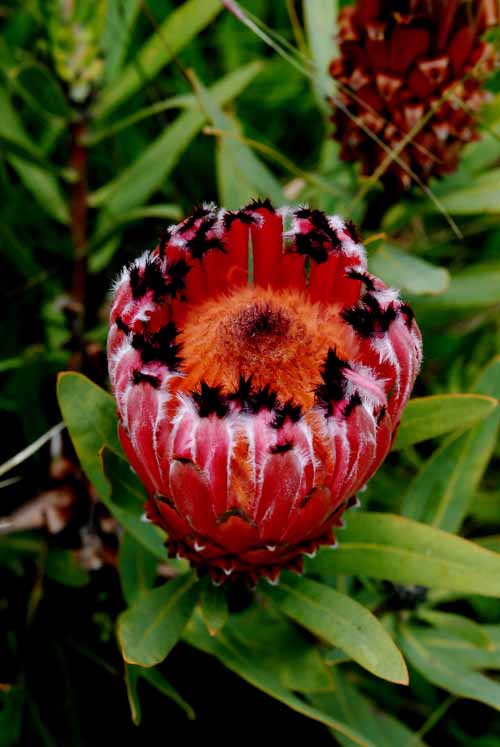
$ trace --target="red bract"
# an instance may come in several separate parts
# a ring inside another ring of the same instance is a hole
[[[498,4],[497,0],[379,0],[358,0],[357,4],[342,9],[339,18],[340,57],[331,63],[330,72],[340,84],[334,118],[336,129],[334,137],[341,143],[341,156],[344,160],[361,162],[362,174],[371,175],[388,157],[388,150],[397,151],[397,155],[381,177],[384,184],[398,191],[411,187],[412,173],[425,184],[431,176],[440,176],[455,170],[463,145],[476,138],[476,114],[488,95],[481,87],[481,78],[494,67],[496,56],[492,45],[481,40],[481,33],[498,23]]]
[[[334,545],[332,528],[341,524],[341,515],[387,455],[421,360],[421,337],[411,311],[395,292],[367,272],[364,249],[352,224],[309,208],[275,210],[267,200],[233,212],[206,205],[164,234],[158,247],[124,269],[115,286],[108,344],[109,371],[118,407],[122,448],[147,489],[147,516],[167,531],[170,554],[186,557],[201,570],[208,570],[216,582],[241,575],[254,582],[261,574],[276,582],[282,566],[301,571],[302,553],[313,554],[320,544]]]

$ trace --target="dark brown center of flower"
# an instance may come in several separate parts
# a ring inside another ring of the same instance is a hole
[[[242,346],[258,347],[261,352],[279,344],[288,334],[292,321],[288,312],[284,307],[274,305],[269,302],[257,301],[250,304],[235,315],[229,322],[230,330],[224,330],[224,334],[228,332],[233,335],[236,340],[240,340]]]

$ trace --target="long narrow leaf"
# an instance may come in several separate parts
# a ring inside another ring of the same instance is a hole
[[[344,675],[339,667],[334,667],[332,674],[335,687],[334,691],[330,693],[316,693],[308,696],[308,700],[323,711],[359,730],[379,747],[424,747],[424,744],[418,736],[390,714],[379,711],[374,703],[360,692]],[[337,738],[343,747],[354,747],[352,740],[348,736],[337,734]]]
[[[102,499],[110,495],[110,486],[102,471],[99,455],[102,447],[106,444],[117,456],[122,454],[117,434],[116,406],[112,397],[106,392],[80,373],[64,372],[58,377],[57,394],[60,408],[81,465]]]
[[[26,187],[53,220],[65,224],[69,222],[69,211],[58,182],[52,174],[41,166],[16,155],[10,155],[9,161]],[[36,148],[24,130],[23,126],[12,104],[6,89],[0,85],[0,135],[9,140],[17,143],[32,153],[38,153]]]
[[[235,209],[248,202],[251,198],[259,196],[267,197],[279,205],[283,200],[283,193],[279,182],[257,156],[245,143],[229,135],[238,131],[238,126],[235,120],[224,114],[214,97],[192,73],[193,86],[202,108],[213,125],[221,130],[218,143],[218,167],[217,172],[221,202],[228,208]],[[223,136],[226,130],[229,136]]]
[[[189,111],[180,115],[141,155],[136,161],[113,180],[101,188],[91,196],[90,202],[93,207],[100,207],[115,220],[127,211],[143,204],[168,176],[180,157],[191,141],[200,130],[206,118],[202,111]],[[222,106],[237,96],[251,81],[261,69],[261,63],[255,62],[241,68],[222,79],[210,89],[217,104]]]
[[[447,394],[418,398],[411,400],[405,410],[393,449],[398,450],[431,438],[437,437],[454,430],[464,430],[471,426],[479,420],[483,420],[498,407],[497,400],[493,397],[475,394]]]
[[[394,682],[408,684],[408,675],[404,661],[398,649],[384,628],[374,615],[350,597],[326,586],[305,578],[297,578],[288,573],[283,575],[278,586],[265,592],[279,607],[284,613],[303,626],[329,643],[340,648],[362,666],[377,676]]]
[[[332,80],[328,73],[328,68],[331,61],[336,55],[337,49],[335,41],[338,11],[338,0],[303,0],[304,17],[309,49],[316,71],[316,78],[313,82],[316,97],[320,108],[326,114],[329,108],[324,94],[332,85]]]
[[[357,512],[347,516],[347,529],[338,533],[339,549],[322,551],[313,562],[314,572],[329,576],[336,574],[351,574],[384,579],[403,584],[416,584],[445,590],[496,597],[500,597],[500,556],[460,537],[402,517],[390,514]]]
[[[424,677],[437,686],[459,696],[480,701],[500,711],[500,683],[482,674],[463,668],[457,659],[443,653],[439,654],[434,650],[429,650],[418,636],[418,630],[410,628],[410,626],[402,626],[401,633],[401,644],[410,662]]]
[[[496,444],[500,422],[500,409],[497,405],[484,420],[465,433],[456,438],[446,441],[432,456],[422,468],[404,496],[403,513],[410,518],[428,522],[434,526],[450,531],[457,531],[467,513],[470,503],[473,499]],[[494,359],[487,367],[473,388],[475,392],[500,398],[500,357]]]
[[[198,593],[196,585],[196,578],[193,574],[183,575],[159,588],[142,594],[134,605],[121,615],[118,622],[118,637],[124,658],[127,663],[150,667],[162,662],[176,643],[196,604]]]
[[[261,669],[258,660],[251,658],[234,643],[223,630],[217,637],[210,637],[200,616],[194,614],[182,637],[193,646],[207,653],[213,654],[229,669],[237,674],[250,684],[286,705],[293,710],[328,726],[337,733],[342,734],[350,738],[356,747],[377,747],[374,742],[360,734],[356,729],[351,727],[341,720],[309,705],[286,689],[280,682],[274,673]]]
[[[218,0],[188,0],[170,14],[163,23],[151,36],[128,66],[112,82],[102,93],[95,108],[95,117],[99,118],[109,114],[117,106],[154,78],[168,62],[174,58],[217,14],[223,8]]]

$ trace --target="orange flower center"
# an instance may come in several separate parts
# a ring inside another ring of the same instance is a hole
[[[252,385],[258,389],[269,385],[283,403],[290,399],[307,409],[314,404],[314,389],[320,382],[320,371],[329,349],[335,347],[340,358],[351,361],[357,354],[357,346],[352,329],[340,319],[340,305],[313,304],[297,291],[277,291],[248,287],[206,302],[190,311],[180,338],[186,376],[180,385],[181,390],[190,391],[197,389],[202,380],[211,386],[220,386],[225,394],[235,391],[241,376],[252,377]]]

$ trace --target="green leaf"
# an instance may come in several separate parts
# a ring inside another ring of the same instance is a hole
[[[237,209],[259,196],[268,195],[275,204],[281,204],[284,200],[283,193],[281,187],[273,175],[249,147],[235,137],[223,133],[217,137],[216,151],[217,155],[216,167],[219,201],[229,209]],[[226,118],[227,126],[222,129],[228,132],[238,132],[230,124],[230,120]]]
[[[77,588],[85,586],[90,580],[89,573],[79,566],[75,555],[72,551],[58,548],[52,548],[49,552],[46,560],[45,571],[48,577],[64,585]]]
[[[500,524],[500,490],[498,491],[481,491],[477,492],[471,503],[469,511],[472,516],[481,524],[489,523],[490,524]]]
[[[105,53],[105,68],[104,75],[107,85],[115,80],[124,62],[141,4],[141,0],[128,0],[124,2],[120,0],[108,0],[107,9],[107,17],[102,40]]]
[[[200,597],[201,612],[208,630],[211,636],[217,635],[227,622],[229,617],[229,612],[225,592],[223,588],[214,586],[210,579],[205,580]]]
[[[10,557],[15,558],[21,555],[37,555],[43,552],[45,545],[43,540],[39,532],[28,532],[21,531],[11,534],[2,535],[2,540],[0,544],[0,558],[3,562]]]
[[[162,694],[169,698],[181,708],[182,708],[189,719],[191,720],[195,719],[195,713],[193,709],[179,694],[171,685],[160,673],[157,669],[152,668],[148,669],[142,670],[142,675],[145,680]]]
[[[23,715],[25,705],[26,691],[23,687],[5,685],[0,690],[0,736],[2,739],[2,747],[16,747],[19,743],[21,736],[22,727],[25,722]]]
[[[474,538],[474,542],[483,547],[490,550],[495,552],[500,553],[500,534],[496,534],[494,535],[488,535]]]
[[[43,209],[55,220],[66,225],[69,221],[69,215],[66,204],[64,202],[56,179],[46,170],[39,166],[20,157],[12,155],[8,160],[25,186],[40,204]]]
[[[143,594],[153,587],[157,574],[158,559],[150,552],[128,532],[125,532],[121,540],[118,561],[119,572],[123,595],[129,607]]]
[[[401,644],[408,659],[418,672],[432,683],[458,696],[480,701],[500,710],[500,684],[485,675],[467,669],[462,666],[459,660],[442,652],[438,654],[434,648],[431,652],[426,646],[425,642],[419,635],[418,629],[405,625],[401,629]]]
[[[443,193],[440,197],[443,207],[450,213],[454,215],[496,214],[500,213],[500,203],[498,197],[498,185],[500,181],[500,167],[475,176],[473,182],[465,187]],[[434,205],[429,204],[428,210],[432,211],[436,209]]]
[[[278,586],[265,592],[279,607],[282,611],[295,621],[327,642],[340,648],[362,666],[375,675],[393,682],[408,684],[408,675],[404,661],[398,649],[378,619],[364,607],[348,596],[315,581],[284,573]]]
[[[140,679],[143,679],[160,692],[181,707],[184,711],[189,719],[195,719],[195,714],[192,708],[162,675],[155,668],[146,669],[132,665],[125,665],[125,679],[132,720],[135,725],[139,725],[141,721],[141,708],[138,693],[138,684]]]
[[[88,202],[94,207],[103,207],[104,211],[99,217],[96,235],[106,231],[113,224],[130,210],[143,204],[168,177],[184,151],[203,125],[206,118],[204,113],[197,111],[187,111],[179,116],[155,141],[148,146],[134,163],[125,169],[113,180],[91,195]],[[244,89],[261,69],[260,62],[254,62],[241,68],[222,79],[210,89],[215,102],[221,106],[233,99]],[[91,260],[98,261],[98,256],[94,255]]]
[[[188,0],[170,14],[161,25],[134,56],[134,60],[113,81],[101,94],[94,111],[95,118],[100,118],[109,114],[114,108],[148,83],[212,20],[222,8],[222,4],[217,0]]]
[[[231,209],[238,209],[241,205],[246,204],[255,196],[268,197],[274,202],[280,205],[283,201],[283,193],[280,184],[270,171],[247,145],[239,139],[240,127],[236,119],[225,115],[210,92],[205,88],[192,72],[190,77],[196,95],[209,120],[222,133],[218,135],[217,150],[218,155],[217,166],[217,177],[221,204]]]
[[[479,434],[485,437],[477,439],[476,429],[443,444],[424,465],[405,493],[402,506],[402,514],[410,518],[422,521],[449,531],[457,531],[463,520],[468,506],[491,455],[489,434]]]
[[[447,631],[476,646],[487,649],[492,650],[494,645],[490,637],[487,633],[483,626],[472,620],[461,615],[429,609],[422,608],[415,613],[418,618],[428,623],[437,629]]]
[[[469,639],[443,628],[435,629],[423,628],[418,630],[418,639],[431,651],[436,650],[437,655],[443,655],[448,656],[460,662],[460,667],[475,670],[500,670],[500,625],[482,625],[481,627],[491,644],[488,648],[476,645]]]
[[[384,280],[387,284],[416,295],[437,295],[442,293],[449,287],[450,279],[448,271],[444,268],[438,267],[425,260],[404,251],[392,245],[384,243],[369,259],[370,271]]]
[[[481,479],[495,448],[500,422],[500,410],[498,406],[481,422],[465,433],[447,441],[438,449],[424,465],[404,495],[402,511],[405,516],[423,521],[448,531],[457,531],[466,515],[470,504],[478,488]],[[494,359],[486,368],[473,388],[477,392],[488,396],[500,397],[500,357]]]
[[[69,223],[69,211],[57,181],[53,175],[41,167],[18,156],[10,156],[9,161],[26,187],[41,206],[54,220],[64,224]],[[38,152],[38,150],[26,133],[6,91],[0,84],[0,109],[2,113],[0,120],[0,136],[4,137],[10,141],[16,142],[31,152]]]
[[[89,271],[93,274],[97,274],[103,271],[108,266],[117,250],[120,246],[120,235],[115,233],[115,228],[121,223],[121,219],[119,220],[112,219],[107,216],[101,215],[102,220],[98,221],[96,235],[92,241],[92,245],[99,244],[99,248],[89,255]],[[103,238],[103,244],[97,239],[97,232],[99,232],[99,236],[105,237],[110,236],[107,240]]]
[[[304,693],[320,691],[329,691],[333,685],[330,671],[322,656],[318,646],[313,646],[308,638],[274,606],[267,607],[253,606],[244,612],[232,615],[224,631],[224,635],[230,638],[238,648],[242,652],[251,659],[259,662],[259,666],[277,677],[283,686],[290,690]]]
[[[59,405],[81,465],[87,476],[94,486],[100,498],[104,499],[110,494],[109,484],[102,471],[99,454],[102,447],[106,446],[120,457],[122,453],[117,434],[116,403],[110,395],[80,373],[64,372],[59,375],[57,385],[57,393]]]
[[[100,246],[99,254],[103,259],[102,263],[96,267],[95,257],[94,253],[91,271],[94,272],[103,269],[107,263],[108,259],[101,246],[109,241],[115,234],[123,229],[128,223],[141,222],[145,219],[176,221],[182,220],[182,212],[179,206],[171,204],[158,204],[156,205],[148,205],[141,208],[132,209],[126,214],[120,216],[114,221],[110,221],[105,224],[101,224],[101,228],[93,235],[93,244]]]
[[[362,736],[356,729],[352,728],[340,720],[309,705],[286,689],[272,670],[268,671],[261,668],[259,660],[252,656],[236,641],[224,630],[216,637],[211,637],[208,633],[200,615],[195,614],[191,619],[185,630],[183,637],[188,643],[206,653],[213,654],[229,669],[237,674],[250,684],[286,705],[295,711],[330,727],[337,733],[349,737],[357,747],[377,747],[372,741]]]
[[[479,420],[486,418],[498,405],[497,400],[492,397],[474,394],[445,394],[413,399],[408,404],[403,414],[401,424],[393,448],[399,450],[428,439],[437,437],[454,430],[464,430]]]
[[[146,495],[144,488],[135,472],[123,455],[118,455],[106,446],[103,446],[100,452],[100,458],[103,472],[109,481],[111,487],[110,496],[110,500],[116,507],[124,509],[134,515],[139,516],[142,514]]]
[[[451,276],[449,287],[445,292],[437,296],[413,300],[413,306],[418,319],[422,314],[431,323],[435,325],[442,319],[444,324],[449,324],[449,318],[445,316],[445,311],[465,312],[488,308],[500,303],[500,263],[495,261],[474,264],[462,271]]]
[[[328,71],[330,63],[337,56],[338,48],[336,43],[338,8],[338,0],[303,0],[303,8],[305,27],[308,41],[309,51],[315,67],[314,86],[318,107],[327,115],[329,111],[329,106],[326,100],[326,94],[334,92],[334,83]]]
[[[142,669],[139,667],[125,664],[125,681],[130,711],[133,723],[137,726],[141,723],[142,714],[140,702],[137,690],[137,687]]]
[[[0,226],[0,237],[3,255],[6,261],[15,268],[20,275],[27,279],[43,273],[42,267],[37,260],[35,256],[35,251],[24,241],[20,240],[15,230],[6,222]],[[8,359],[1,362],[0,369],[1,372],[8,370]],[[23,362],[23,358],[20,357],[16,360]]]
[[[36,145],[29,141],[22,143],[17,139],[10,137],[4,133],[0,132],[0,143],[5,154],[16,156],[30,164],[38,166],[43,170],[50,171],[53,167],[46,161]]]
[[[497,164],[500,153],[500,96],[497,92],[481,110],[481,136],[479,140],[470,143],[465,147],[461,157],[458,172],[464,174],[468,179],[468,184],[473,183],[473,175],[484,171],[489,167]]]
[[[197,602],[198,590],[194,573],[179,577],[156,589],[142,594],[133,606],[119,616],[118,623],[118,637],[124,659],[127,663],[147,667],[151,667],[163,661],[178,640]]]
[[[103,499],[108,508],[122,525],[142,546],[159,560],[164,561],[166,556],[164,544],[164,533],[155,525],[142,519],[145,496],[144,488],[128,463],[105,446],[101,451],[102,469],[104,474],[109,481],[111,489],[109,497]]]
[[[72,116],[72,112],[59,81],[47,66],[36,61],[30,59],[9,71],[9,84],[13,86],[15,92],[19,94],[37,114],[47,120],[55,121],[62,126],[66,126]]]
[[[70,372],[60,374],[58,381],[58,398],[60,407],[81,464],[88,477],[95,487],[99,496],[123,527],[133,535],[135,539],[160,560],[165,560],[165,554],[163,534],[157,527],[141,520],[145,495],[144,490],[139,480],[124,458],[117,436],[116,405],[112,397],[103,390],[81,374]]]
[[[329,691],[332,687],[332,680],[329,668],[323,659],[319,646],[313,646],[308,638],[274,606],[262,606],[252,605],[243,612],[232,614],[222,631],[226,639],[230,639],[237,650],[251,660],[259,662],[259,667],[279,679],[282,686],[290,690],[304,693],[320,691]],[[200,619],[204,620],[203,611],[200,606]]]
[[[439,589],[496,597],[500,597],[500,556],[482,548],[469,541],[438,529],[393,514],[353,512],[348,515],[348,527],[339,533],[339,547],[335,550],[323,550],[308,565],[314,572],[329,576],[333,574],[353,574],[390,580],[396,583],[421,585]]]
[[[106,123],[102,126],[96,125],[87,131],[82,138],[83,145],[91,146],[95,145],[106,139],[113,137],[122,131],[143,120],[160,114],[171,109],[198,109],[198,103],[193,94],[184,93],[169,97],[142,108],[111,123]]]
[[[348,680],[339,667],[334,667],[332,673],[335,691],[327,693],[315,693],[308,696],[308,700],[323,711],[361,731],[366,738],[371,740],[376,747],[425,747],[418,735],[411,731],[402,723],[388,713],[384,713],[377,708],[373,701],[366,697]],[[355,743],[350,738],[338,733],[336,736],[342,747],[354,747]]]

